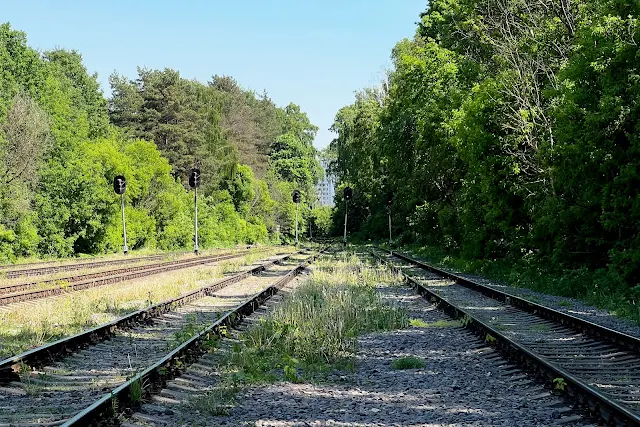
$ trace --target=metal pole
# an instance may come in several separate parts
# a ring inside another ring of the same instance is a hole
[[[297,246],[299,242],[298,237],[298,217],[299,203],[296,203],[296,220],[295,239],[295,245]]]
[[[388,213],[389,231],[389,243],[391,246],[392,242],[392,223],[391,214],[391,210],[389,207]]]
[[[198,213],[197,206],[197,187],[195,187],[194,190],[194,230],[195,234],[194,241],[194,252],[197,256],[199,254],[198,237],[198,222],[197,217]]]
[[[124,206],[124,196],[125,195],[121,194],[121,207],[122,213],[123,231],[123,235],[124,245],[123,249],[125,256],[128,252],[127,238],[126,229],[125,211]]]
[[[346,247],[347,241],[347,228],[348,208],[348,200],[345,200],[345,212],[344,231],[344,238],[343,242],[345,247]]]

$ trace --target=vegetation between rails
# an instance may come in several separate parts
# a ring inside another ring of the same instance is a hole
[[[403,309],[382,302],[375,285],[399,283],[399,277],[380,265],[369,265],[353,254],[342,253],[336,257],[325,257],[318,261],[308,281],[300,285],[275,308],[250,329],[239,336],[240,341],[221,357],[219,370],[222,374],[220,382],[214,391],[191,401],[191,406],[214,415],[225,414],[229,408],[237,391],[248,384],[263,383],[281,380],[296,382],[323,380],[333,371],[352,368],[359,335],[370,332],[396,329],[407,327],[410,321]]]
[[[421,369],[427,366],[423,359],[413,356],[407,356],[394,360],[391,364],[392,368],[397,370],[416,369]]]

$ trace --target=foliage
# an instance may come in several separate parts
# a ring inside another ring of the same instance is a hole
[[[290,200],[290,191],[299,185],[311,199],[319,173],[312,142],[317,130],[296,104],[276,107],[266,93],[259,95],[242,88],[231,77],[215,76],[206,84],[182,78],[177,70],[138,69],[138,79],[131,80],[114,73],[110,78],[112,97],[108,100],[104,97],[95,74],[89,74],[78,52],[58,49],[40,54],[27,45],[25,34],[4,24],[0,26],[0,182],[0,262],[21,257],[78,255],[118,251],[122,244],[122,224],[120,218],[120,198],[111,191],[112,178],[119,173],[127,177],[127,190],[124,196],[128,243],[132,249],[157,248],[172,250],[190,247],[193,234],[193,194],[186,184],[187,171],[194,166],[200,166],[203,184],[199,194],[200,245],[204,248],[227,244],[276,241],[291,238],[296,208]]]
[[[393,193],[393,234],[401,242],[441,248],[443,254],[471,263],[511,265],[513,273],[527,271],[528,282],[552,280],[555,293],[586,298],[604,287],[623,301],[638,303],[634,289],[640,279],[640,212],[638,148],[638,47],[640,6],[632,2],[581,0],[537,0],[511,1],[433,0],[420,18],[414,38],[400,41],[392,51],[393,68],[379,87],[359,91],[353,104],[339,110],[332,129],[338,133],[330,148],[338,158],[331,164],[342,186],[351,185],[356,196],[348,211],[350,232],[385,238],[386,194]],[[345,210],[339,202],[333,220],[340,225]]]
[[[310,216],[310,220],[312,224],[313,236],[328,237],[331,235],[332,225],[332,208],[328,206],[319,206],[312,209]]]

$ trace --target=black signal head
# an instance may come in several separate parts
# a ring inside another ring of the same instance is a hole
[[[349,188],[348,186],[344,188],[343,195],[345,200],[351,200],[353,196],[353,191],[350,186]]]
[[[126,189],[126,180],[124,176],[120,175],[114,177],[113,187],[116,194],[117,194],[121,195],[125,193]]]
[[[193,188],[198,188],[200,185],[200,170],[196,168],[195,168],[191,170],[189,177],[189,186]]]

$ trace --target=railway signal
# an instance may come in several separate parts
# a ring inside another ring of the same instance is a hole
[[[126,225],[124,205],[124,194],[126,190],[126,179],[123,175],[119,175],[114,177],[113,187],[115,193],[121,196],[121,206],[123,229],[123,243],[124,241],[123,251],[125,255],[128,253],[127,237],[126,232]]]
[[[196,168],[195,168],[191,170],[189,177],[189,183],[190,187],[194,188],[198,188],[200,185],[200,170]]]
[[[343,193],[343,197],[345,201],[345,210],[344,231],[344,238],[343,243],[346,248],[347,240],[347,230],[348,208],[348,204],[349,200],[351,200],[353,196],[353,190],[349,187],[348,186],[344,188]]]
[[[293,201],[296,205],[296,218],[295,239],[295,245],[297,246],[299,242],[298,235],[298,220],[299,204],[301,200],[301,195],[300,191],[296,189],[296,190],[293,191],[292,195],[292,199]]]
[[[198,217],[197,202],[197,190],[200,185],[200,170],[197,168],[193,168],[190,172],[188,180],[190,187],[194,189],[194,252],[197,256],[199,254],[198,235],[198,222],[197,215]]]

